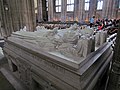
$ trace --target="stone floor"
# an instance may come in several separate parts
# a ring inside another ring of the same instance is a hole
[[[0,90],[16,90],[14,88],[6,78],[1,71],[1,69],[4,65],[5,63],[6,65],[7,61],[4,57],[3,52],[2,54],[2,49],[0,47]]]
[[[16,90],[14,88],[4,76],[0,71],[0,90]]]
[[[15,77],[9,69],[8,63],[6,58],[4,56],[2,50],[2,48],[0,48],[0,90],[26,90],[26,89],[18,79],[16,78]]]

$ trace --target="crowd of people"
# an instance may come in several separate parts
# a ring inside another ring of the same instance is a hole
[[[119,24],[120,19],[116,20],[118,19],[99,19],[95,20],[95,16],[93,16],[92,19],[91,17],[89,22],[91,23],[89,24],[90,28],[94,27],[97,28],[96,31],[103,30],[104,30],[108,29],[108,33],[113,33],[117,32]],[[57,23],[52,24],[54,23],[50,24],[52,23],[38,23],[39,26],[43,26],[48,29],[55,29],[53,28],[58,27],[58,29],[64,29],[68,28],[72,25],[74,25],[69,23],[64,24],[66,23],[59,23],[61,24]],[[81,26],[82,26],[82,24],[78,25]]]
[[[100,19],[102,20],[98,19],[95,21],[95,16],[93,16],[90,20],[90,28],[93,27],[97,27],[97,31],[102,30],[106,30],[107,28],[108,32],[109,33],[113,33],[117,32],[120,20],[120,19]]]
[[[118,20],[114,19],[115,20],[108,19],[104,19],[102,20],[98,19],[97,21],[96,19],[96,23],[95,26],[96,24],[99,28],[99,29],[107,28],[109,26],[118,27],[119,23],[119,18]],[[100,28],[100,27],[101,27],[102,28]]]

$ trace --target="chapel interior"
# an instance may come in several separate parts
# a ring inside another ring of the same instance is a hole
[[[120,0],[0,0],[0,90],[120,90]]]

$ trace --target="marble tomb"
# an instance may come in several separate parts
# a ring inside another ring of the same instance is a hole
[[[71,28],[58,30],[58,28],[56,28],[52,30],[44,29],[44,27],[39,27],[37,28],[38,30],[34,32],[28,32],[24,30],[22,31],[13,32],[11,36],[6,40],[5,45],[3,49],[5,55],[8,60],[9,66],[12,72],[15,73],[16,77],[20,79],[26,86],[29,90],[91,90],[96,87],[97,83],[108,67],[110,62],[112,58],[112,50],[111,46],[112,42],[105,42],[107,38],[106,37],[104,33],[105,32],[100,32],[95,36],[93,35],[94,31],[88,28],[81,29],[76,26],[72,26]],[[99,36],[103,35],[103,37]],[[97,43],[99,42],[100,44]]]

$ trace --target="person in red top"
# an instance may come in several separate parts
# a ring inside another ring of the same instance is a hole
[[[100,25],[99,23],[98,30],[102,30],[103,29],[103,25],[101,23]]]

